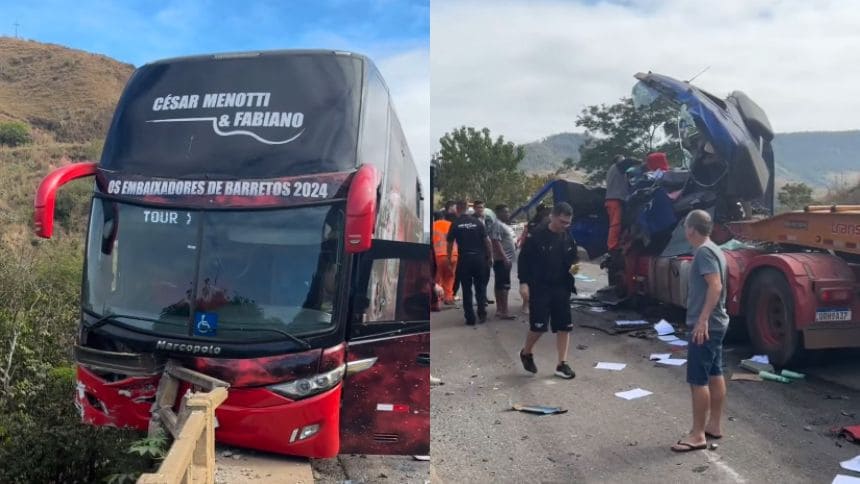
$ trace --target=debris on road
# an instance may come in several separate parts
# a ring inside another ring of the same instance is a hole
[[[517,404],[513,404],[512,409],[517,411],[542,415],[562,414],[567,412],[568,410],[561,407],[554,406],[532,405]]]
[[[648,321],[642,320],[616,320],[614,324],[618,327],[627,328],[634,328],[645,327],[649,325]]]
[[[860,484],[860,478],[844,475],[839,473],[834,479],[831,484]]]
[[[595,369],[602,369],[615,371],[619,371],[623,370],[627,365],[623,363],[605,362],[598,362],[595,367]]]
[[[574,277],[576,280],[584,282],[594,282],[598,281],[596,279],[586,275],[582,274],[576,274]]]
[[[741,360],[740,367],[746,370],[750,371],[754,373],[758,373],[762,371],[773,372],[775,371],[774,367],[768,363],[763,363],[754,359],[754,358]]]
[[[842,468],[852,471],[856,472],[860,472],[860,455],[846,461],[842,461],[840,464]]]
[[[580,344],[579,344],[575,347],[579,350],[584,350],[588,349],[588,345]]]
[[[674,327],[664,319],[662,319],[654,325],[654,329],[657,331],[658,335],[663,336],[673,334],[675,331]]]
[[[760,371],[758,374],[762,379],[772,381],[784,383],[790,383],[792,380],[786,377],[775,374],[768,371]]]
[[[435,377],[431,375],[430,378],[430,385],[433,386],[439,386],[444,385],[444,382],[439,378]]]
[[[830,400],[849,400],[850,398],[846,395],[840,395],[826,394],[825,393],[824,398]]]
[[[430,456],[428,455],[416,455],[412,457],[415,459],[413,460],[420,461],[430,461]]]
[[[628,390],[629,391],[619,392],[615,393],[615,396],[627,400],[631,400],[647,396],[652,394],[652,392],[639,388]]]
[[[676,339],[677,340],[670,341],[669,344],[675,346],[681,347],[685,347],[688,346],[688,342],[686,340]]]
[[[658,360],[667,359],[671,357],[671,353],[652,353],[649,358],[649,360]]]
[[[805,378],[805,374],[795,372],[785,369],[783,369],[780,374],[782,376],[792,379],[803,379]]]
[[[761,377],[757,374],[751,373],[733,373],[730,379],[733,381],[752,381],[759,382],[763,381]]]
[[[688,360],[679,358],[674,358],[668,357],[670,358],[664,358],[657,361],[656,364],[660,365],[671,366],[683,366]]]
[[[860,443],[860,424],[856,425],[846,426],[841,429],[840,435],[850,442]]]
[[[592,313],[593,312],[601,313],[606,312],[606,309],[602,307],[592,307],[589,309]]]
[[[671,335],[658,335],[658,339],[661,341],[669,343],[679,340],[678,336],[673,335],[669,334]]]

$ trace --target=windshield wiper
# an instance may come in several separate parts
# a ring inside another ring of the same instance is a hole
[[[95,321],[91,323],[83,323],[87,330],[91,330],[112,322],[111,320],[118,318],[123,318],[132,319],[156,323],[163,323],[171,324],[166,321],[158,319],[138,316],[114,313],[109,313],[99,318]],[[311,349],[312,347],[307,341],[281,330],[273,328],[246,328],[240,327],[238,328],[221,328],[221,331],[233,331],[244,332],[267,331],[275,332],[300,345],[305,349]],[[185,323],[181,326],[187,326]]]
[[[311,345],[305,340],[279,329],[271,328],[246,328],[242,327],[234,328],[226,328],[222,327],[220,331],[248,332],[263,331],[269,331],[277,333],[299,344],[305,349],[312,349]]]
[[[91,323],[84,322],[83,325],[89,330],[95,329],[108,323],[112,323],[111,319],[122,318],[131,319],[157,323],[165,323],[169,324],[167,321],[151,318],[132,315],[114,313],[110,313],[100,317],[95,321]]]

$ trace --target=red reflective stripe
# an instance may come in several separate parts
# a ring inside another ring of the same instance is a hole
[[[409,406],[404,404],[394,404],[393,407],[393,411],[396,412],[403,412],[401,413],[409,412]]]

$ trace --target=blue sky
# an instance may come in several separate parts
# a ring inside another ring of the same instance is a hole
[[[249,1],[244,5],[236,1],[214,0],[153,1],[57,0],[27,2],[0,0],[0,34],[14,35],[14,22],[19,23],[18,35],[23,38],[62,45],[103,54],[136,66],[161,58],[204,53],[266,49],[319,47],[359,51],[374,58],[391,56],[403,51],[429,47],[429,0],[401,0]]]

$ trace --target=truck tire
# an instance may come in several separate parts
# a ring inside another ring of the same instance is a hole
[[[749,287],[745,311],[747,328],[751,342],[757,354],[766,354],[774,367],[783,367],[799,357],[801,336],[795,325],[794,301],[788,282],[782,273],[775,269],[765,269],[755,275]]]

